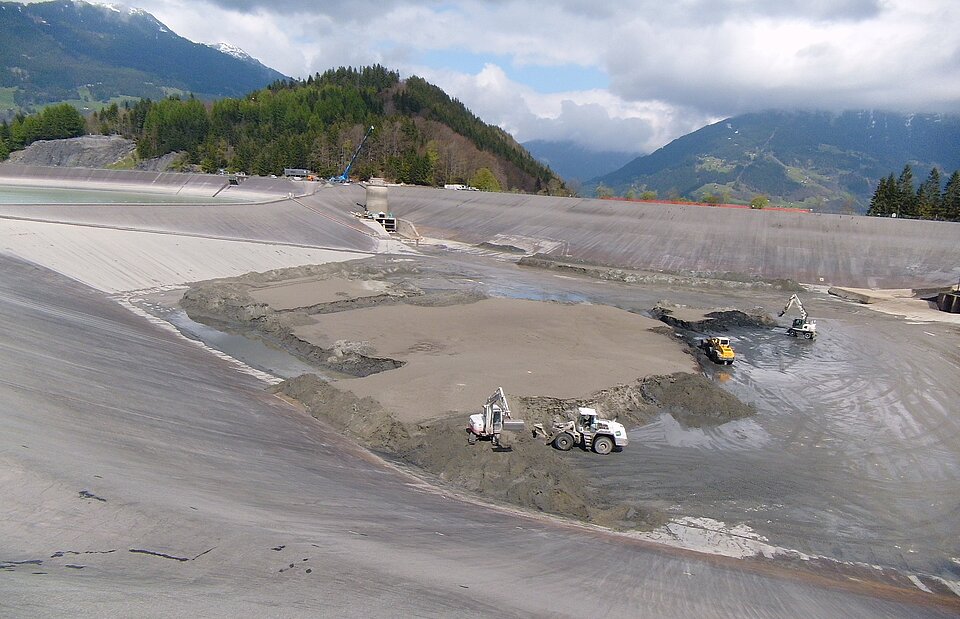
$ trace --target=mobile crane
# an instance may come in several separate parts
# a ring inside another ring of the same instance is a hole
[[[361,141],[342,174],[329,178],[328,182],[333,183],[346,184],[350,182],[350,172],[361,150],[369,136],[374,129],[374,126],[370,126]]]
[[[787,334],[794,337],[803,337],[807,339],[814,339],[816,336],[816,323],[812,320],[808,320],[808,315],[797,295],[793,293],[784,309],[777,315],[781,317],[795,305],[800,314],[799,318],[793,319],[792,324],[787,330]]]

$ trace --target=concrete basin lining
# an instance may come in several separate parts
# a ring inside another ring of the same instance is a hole
[[[537,196],[522,196],[485,193],[464,199],[458,192],[420,188],[391,188],[390,201],[397,216],[410,219],[421,229],[469,243],[484,243],[497,234],[517,234],[564,242],[556,252],[570,258],[641,269],[689,271],[708,273],[734,273],[768,279],[790,278],[804,283],[892,288],[955,283],[960,270],[960,247],[956,242],[960,229],[958,223],[780,211],[728,209],[687,205],[635,203]]]

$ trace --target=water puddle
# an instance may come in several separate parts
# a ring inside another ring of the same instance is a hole
[[[313,373],[327,379],[319,370],[284,351],[270,346],[259,340],[255,340],[239,335],[223,332],[194,321],[181,309],[168,307],[159,303],[140,300],[134,304],[148,313],[169,323],[186,337],[198,341],[251,367],[276,377],[288,379],[307,373]]]
[[[770,442],[770,435],[753,419],[734,420],[717,426],[696,428],[684,426],[671,415],[664,412],[653,422],[629,432],[631,444],[642,445],[644,449],[656,449],[667,447],[702,449],[757,449]]]

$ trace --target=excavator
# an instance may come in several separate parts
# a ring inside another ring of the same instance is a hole
[[[801,316],[792,320],[792,324],[787,330],[787,334],[794,337],[803,337],[807,339],[814,339],[817,333],[815,320],[808,320],[808,315],[797,295],[793,293],[784,309],[777,315],[781,317],[795,305]]]
[[[501,434],[505,431],[524,431],[526,426],[524,420],[514,420],[502,387],[498,388],[486,401],[481,412],[470,416],[467,429],[469,444],[475,444],[478,439],[490,440],[495,448],[501,448]]]

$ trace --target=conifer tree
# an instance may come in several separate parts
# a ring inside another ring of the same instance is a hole
[[[943,205],[944,219],[951,221],[960,221],[960,171],[954,171],[947,183],[943,196]]]
[[[887,216],[898,212],[899,200],[899,195],[897,189],[897,183],[892,173],[888,177],[881,179],[871,199],[867,215],[876,216]]]
[[[915,192],[912,169],[910,165],[906,164],[897,181],[896,186],[898,202],[897,215],[905,217],[914,217],[918,215],[917,197]]]
[[[926,180],[919,188],[917,194],[917,199],[918,215],[925,219],[942,219],[942,182],[940,172],[935,166]]]

